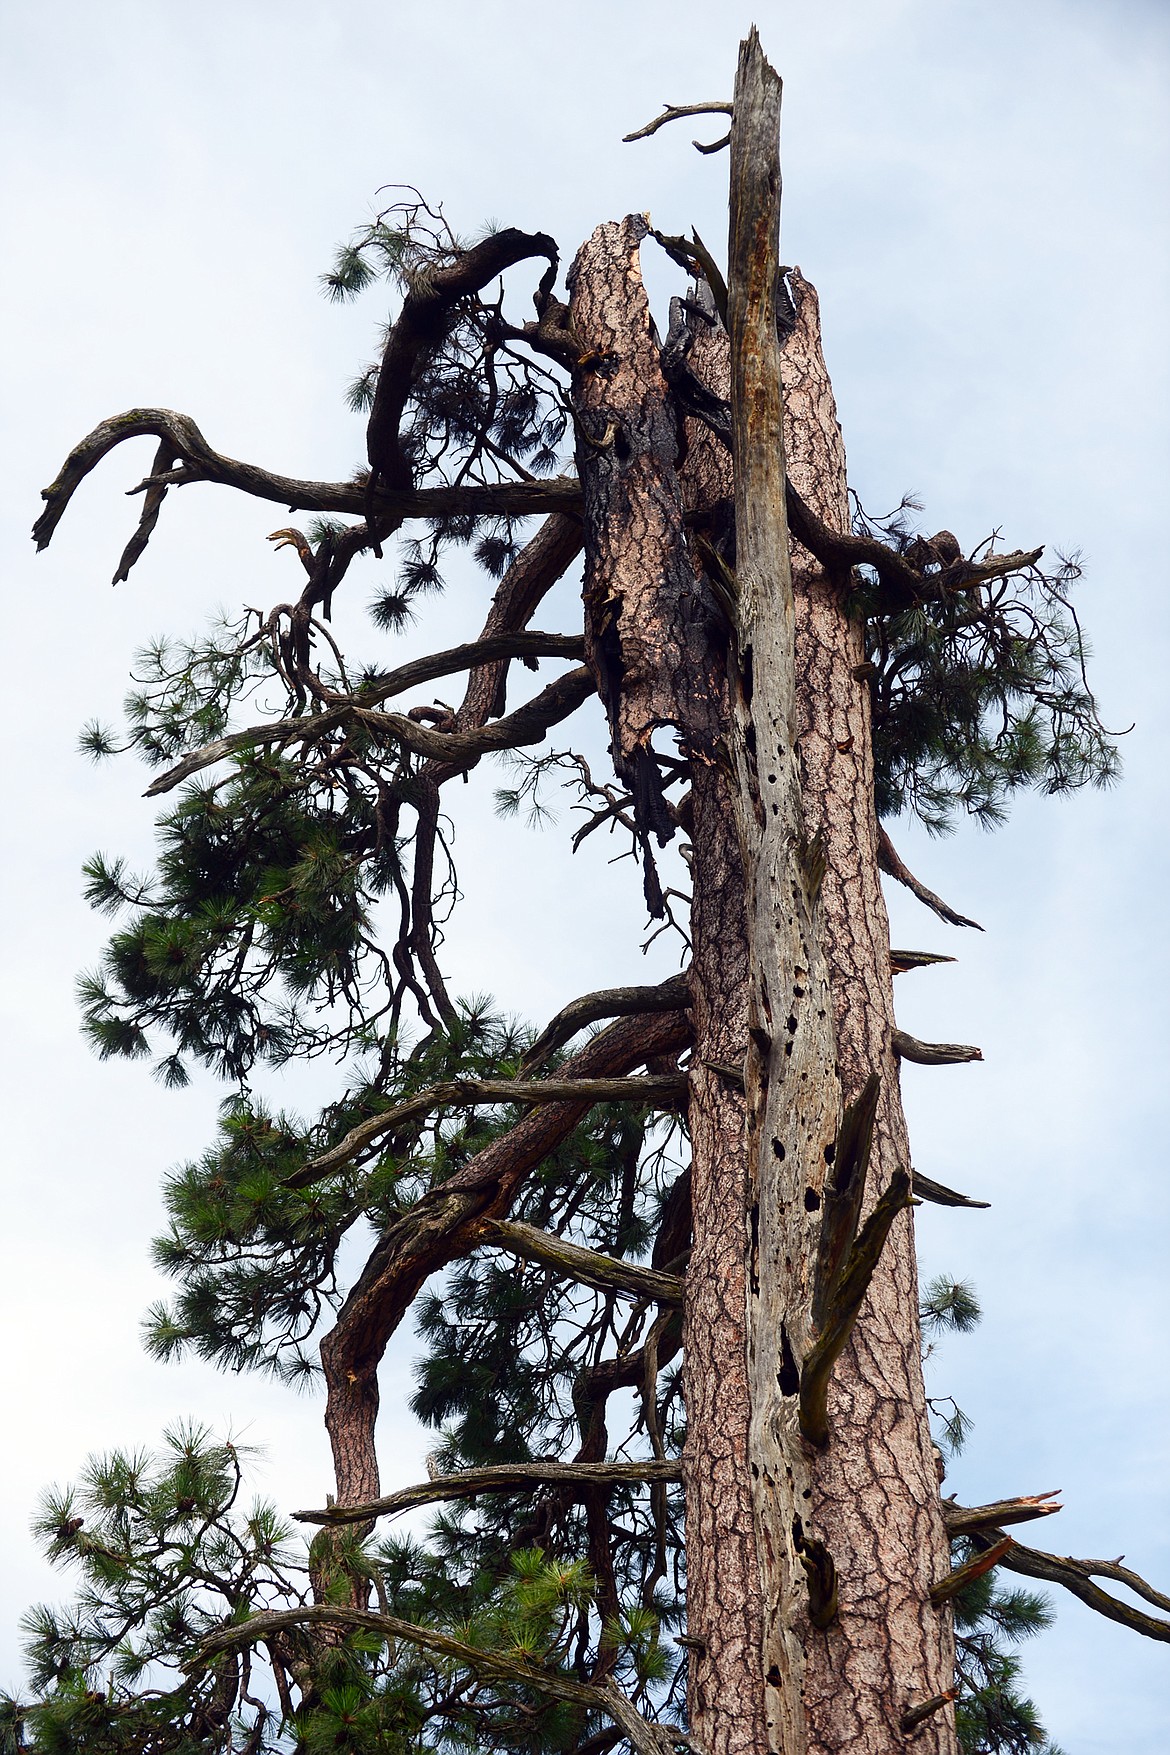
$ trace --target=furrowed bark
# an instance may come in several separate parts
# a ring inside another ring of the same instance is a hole
[[[375,1438],[378,1398],[377,1370],[388,1342],[427,1277],[477,1245],[477,1221],[505,1216],[527,1173],[565,1138],[589,1110],[587,1101],[559,1101],[541,1107],[487,1147],[445,1183],[431,1190],[383,1233],[341,1309],[335,1326],[320,1344],[328,1395],[325,1419],[333,1450],[338,1503],[343,1506],[379,1497],[379,1477]],[[649,1058],[677,1053],[690,1038],[683,1014],[676,1012],[623,1019],[591,1041],[561,1069],[568,1077],[611,1077],[623,1075]]]
[[[818,1530],[836,1559],[840,1619],[806,1645],[805,1695],[811,1749],[868,1755],[900,1746],[901,1715],[912,1702],[947,1694],[955,1675],[950,1618],[930,1603],[930,1587],[950,1568],[921,1371],[917,1275],[910,1215],[895,1218],[852,1334],[830,1378],[828,1403],[829,1447],[813,1460],[813,1506]],[[793,553],[801,762],[807,831],[823,836],[826,853],[819,928],[830,973],[838,1065],[844,1101],[852,1102],[875,1071],[881,1083],[863,1212],[869,1213],[910,1154],[898,1083],[888,921],[880,884],[868,688],[852,673],[864,658],[863,627],[846,614],[844,580],[829,575],[798,546]],[[848,530],[844,448],[822,351],[816,293],[796,270],[790,278],[798,320],[784,347],[787,465],[799,493],[827,525]],[[915,1749],[948,1755],[956,1749],[952,1707],[946,1704],[916,1729]]]
[[[761,1662],[766,1718],[764,1748],[787,1755],[818,1747],[815,1721],[806,1722],[807,1671],[826,1642],[833,1639],[834,1576],[843,1565],[821,1525],[811,1483],[810,1452],[797,1427],[799,1365],[811,1343],[809,1267],[815,1256],[826,1154],[837,1132],[839,1103],[828,973],[818,940],[816,915],[819,863],[805,821],[797,743],[795,614],[785,502],[784,407],[775,299],[780,191],[778,140],[781,88],[753,30],[741,47],[734,102],[728,270],[739,671],[735,724],[736,808],[745,869],[749,949],[748,1160],[749,1274],[746,1312],[751,1411],[749,1448],[764,1616]]]
[[[692,771],[689,832],[703,856],[694,861],[691,1102],[692,1247],[687,1268],[683,1328],[687,1418],[685,1459],[691,1724],[695,1743],[709,1755],[762,1750],[761,1599],[747,1453],[749,1407],[744,1342],[745,1257],[743,1223],[746,1201],[742,1091],[718,1067],[742,1067],[747,1043],[743,882],[727,766],[726,620],[685,546],[683,512],[705,514],[721,487],[692,446],[680,482],[676,468],[679,436],[659,364],[636,252],[644,227],[638,219],[599,228],[576,259],[572,324],[586,354],[608,361],[610,377],[578,375],[578,397],[598,435],[612,434],[604,451],[581,442],[579,462],[586,503],[586,635],[609,714],[615,753],[635,761],[657,723],[676,724]]]

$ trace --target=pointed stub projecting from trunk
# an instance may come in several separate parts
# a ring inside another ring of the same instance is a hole
[[[829,1295],[819,1336],[806,1357],[800,1376],[800,1428],[805,1438],[819,1449],[828,1445],[827,1397],[832,1370],[849,1337],[894,1220],[912,1199],[910,1175],[899,1167],[859,1233]]]

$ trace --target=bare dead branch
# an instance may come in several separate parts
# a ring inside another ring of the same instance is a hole
[[[936,1712],[946,1706],[956,1698],[958,1691],[956,1686],[932,1696],[905,1711],[901,1717],[900,1726],[903,1734],[908,1735],[914,1732]]]
[[[614,1290],[639,1299],[650,1299],[664,1305],[681,1306],[684,1294],[684,1281],[679,1275],[641,1266],[589,1250],[545,1231],[519,1222],[488,1220],[481,1226],[482,1240],[486,1245],[506,1250],[519,1257],[551,1268],[562,1275],[602,1289]]]
[[[38,551],[47,546],[78,485],[109,452],[128,439],[154,435],[179,466],[148,477],[133,492],[145,491],[147,500],[137,534],[125,551],[114,583],[123,578],[142,551],[155,521],[147,518],[155,493],[154,518],[166,489],[196,481],[215,482],[294,509],[363,517],[367,509],[367,483],[364,477],[350,482],[321,482],[291,478],[221,455],[212,449],[193,420],[177,411],[155,408],[137,408],[102,422],[73,449],[55,480],[41,494],[47,505],[32,529]],[[580,484],[566,477],[547,481],[378,491],[372,500],[377,519],[394,521],[456,513],[529,515],[580,511]],[[366,546],[373,545],[373,535],[366,533]]]
[[[1170,1615],[1170,1596],[1158,1590],[1119,1560],[1112,1561],[1059,1557],[1012,1542],[999,1563],[1018,1573],[1062,1586],[1098,1613],[1155,1640],[1170,1643],[1170,1621],[1146,1613],[1110,1595],[1091,1582],[1094,1577],[1103,1577],[1124,1585],[1146,1601]],[[997,1542],[998,1530],[974,1535],[972,1540],[981,1545]]]
[[[950,1500],[943,1500],[942,1505],[944,1520],[949,1535],[953,1537],[972,1533],[1003,1525],[1008,1525],[1052,1515],[1063,1509],[1060,1504],[1050,1503],[1061,1490],[1057,1489],[1036,1495],[1018,1497],[978,1507],[962,1507]]]
[[[947,955],[891,949],[889,954],[892,973],[896,975],[913,969],[927,967],[945,963],[953,963],[956,959]]]
[[[422,1505],[462,1499],[488,1492],[517,1492],[545,1485],[629,1482],[676,1482],[682,1480],[682,1462],[649,1459],[639,1462],[560,1462],[553,1460],[461,1470],[401,1489],[365,1504],[299,1511],[292,1514],[297,1522],[330,1525],[369,1521],[385,1516],[395,1516]]]
[[[965,1196],[925,1176],[915,1169],[912,1173],[912,1188],[915,1196],[932,1203],[946,1206],[985,1209],[992,1203],[976,1200]]]
[[[898,855],[884,827],[879,822],[877,860],[880,869],[911,890],[916,897],[949,924],[983,930],[980,924],[955,912],[938,896],[915,878]]]
[[[895,1052],[903,1059],[922,1065],[943,1065],[982,1061],[982,1051],[976,1046],[948,1043],[925,1043],[903,1031],[895,1029],[892,1034],[892,1045]]]
[[[948,1600],[1001,1562],[1008,1551],[1013,1545],[1013,1538],[995,1533],[998,1539],[984,1551],[951,1572],[933,1586],[930,1593],[931,1599],[936,1605]]]
[[[715,101],[715,102],[678,106],[665,104],[661,114],[645,126],[622,137],[622,143],[630,143],[651,136],[668,123],[696,115],[713,114],[732,116],[734,108],[730,102]],[[700,147],[700,150],[713,150]],[[727,143],[723,140],[720,145]]]

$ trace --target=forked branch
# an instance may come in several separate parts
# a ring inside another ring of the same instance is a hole
[[[1152,1639],[1170,1644],[1170,1619],[1152,1615],[1112,1596],[1091,1581],[1099,1576],[1121,1584],[1170,1617],[1170,1596],[1158,1590],[1118,1559],[1114,1561],[1061,1557],[1011,1542],[998,1562],[1018,1573],[1062,1586],[1096,1612]],[[993,1548],[998,1545],[999,1530],[974,1534],[973,1539],[978,1545]]]
[[[199,481],[216,482],[288,508],[362,517],[368,508],[368,485],[364,476],[349,482],[324,482],[290,478],[215,452],[190,416],[162,408],[137,408],[102,422],[71,451],[56,479],[41,494],[47,505],[32,529],[38,550],[46,548],[77,487],[105,456],[125,440],[152,435],[161,442],[152,474],[130,492],[146,492],[147,499],[139,527],[122,557],[114,582],[120,582],[145,547],[167,489]],[[554,478],[547,481],[377,491],[372,499],[377,518],[397,522],[414,517],[510,514],[517,517],[580,509],[580,486],[574,479]],[[367,531],[364,545],[373,546],[374,537]]]

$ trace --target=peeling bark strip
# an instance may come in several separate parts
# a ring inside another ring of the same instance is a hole
[[[798,1366],[811,1346],[809,1263],[815,1258],[826,1153],[837,1132],[839,1103],[828,976],[814,918],[818,881],[805,828],[797,747],[795,617],[785,504],[784,407],[775,294],[778,273],[780,80],[764,57],[754,29],[741,47],[733,110],[728,272],[740,676],[733,747],[737,782],[736,808],[745,869],[750,961],[750,1046],[747,1068],[750,1253],[746,1319],[751,1398],[750,1456],[764,1616],[762,1663],[765,1678],[766,1748],[780,1755],[799,1755],[808,1746],[802,1672],[832,1634],[833,1574],[843,1563],[814,1521],[808,1452],[797,1425]]]

